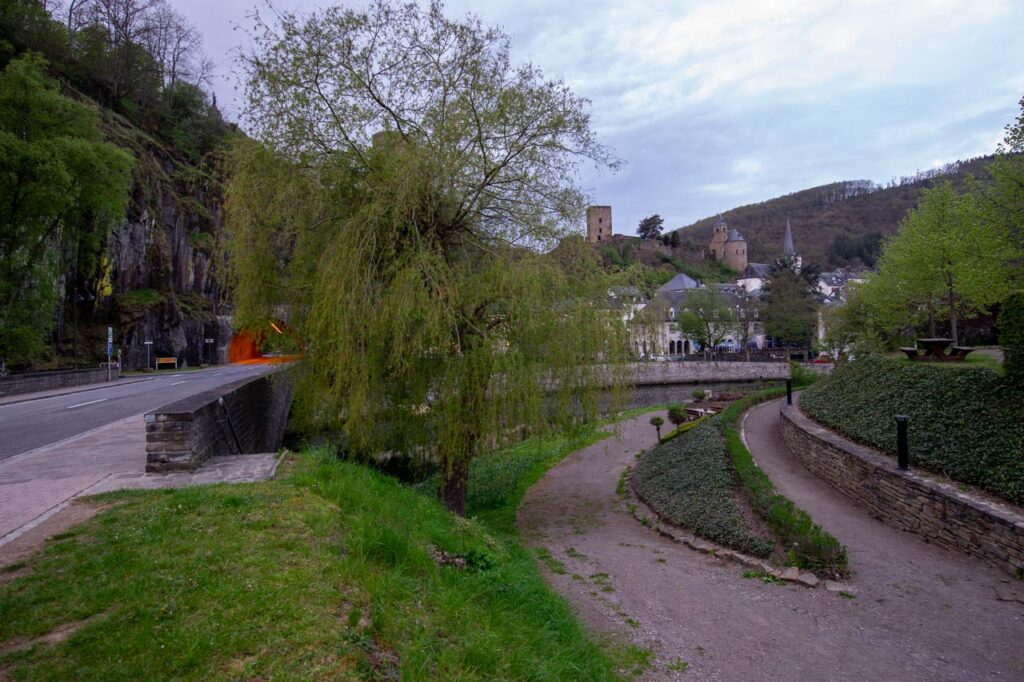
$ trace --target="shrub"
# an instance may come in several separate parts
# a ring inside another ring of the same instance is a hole
[[[1012,385],[991,369],[967,365],[955,367],[925,363],[913,363],[877,357],[865,357],[837,368],[834,373],[806,390],[800,401],[802,409],[813,419],[858,441],[891,454],[896,450],[895,414],[910,415],[909,440],[911,463],[949,476],[959,481],[978,485],[1017,504],[1024,503],[1024,421],[1020,417],[1020,407],[1024,402],[1024,387]]]
[[[689,422],[685,422],[669,433],[661,439],[661,443],[666,443],[691,430],[708,418],[707,416]]]
[[[694,389],[692,394],[695,400],[699,401],[703,400],[706,396],[706,392],[702,389]]]
[[[790,361],[792,385],[798,387],[805,387],[815,383],[822,376],[812,369],[805,367],[799,363]]]
[[[641,457],[634,470],[633,479],[639,494],[661,517],[674,524],[686,527],[709,539],[759,557],[767,557],[773,549],[773,542],[750,532],[746,527],[742,513],[733,497],[733,482],[725,446],[717,429],[706,419],[683,437],[669,443],[658,445]]]
[[[687,421],[688,417],[685,408],[682,404],[673,404],[668,409],[668,419],[673,425],[678,426]]]
[[[1004,354],[1004,370],[1007,381],[1018,386],[1024,386],[1024,292],[1016,292],[1010,296],[1002,303],[999,319],[999,341]]]

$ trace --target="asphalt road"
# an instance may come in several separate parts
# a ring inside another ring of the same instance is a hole
[[[53,396],[24,402],[0,405],[0,461],[127,417],[148,412],[194,394],[248,377],[254,377],[275,369],[273,365],[226,365],[203,370],[155,375],[150,379],[133,383]]]

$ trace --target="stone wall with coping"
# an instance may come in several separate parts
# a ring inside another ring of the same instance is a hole
[[[900,470],[894,459],[855,443],[817,424],[801,412],[797,405],[782,405],[781,424],[784,440],[806,468],[866,508],[875,516],[888,525],[918,534],[937,544],[983,559],[1012,575],[1024,575],[1024,515],[1017,508],[965,494],[952,485],[929,479],[911,470]]]
[[[662,362],[630,363],[625,370],[636,386],[671,384],[709,383],[726,382],[750,382],[776,380],[784,380],[790,377],[790,365],[785,362],[682,361],[684,362]]]
[[[108,381],[108,372],[107,367],[84,369],[26,373],[0,377],[0,397],[23,394],[104,382]],[[117,379],[120,375],[118,369],[111,369],[110,379]]]
[[[145,415],[147,450],[147,472],[192,471],[209,458],[217,455],[246,454],[275,451],[281,446],[291,403],[292,389],[290,373],[285,369],[255,378],[246,379],[209,390],[170,404]]]

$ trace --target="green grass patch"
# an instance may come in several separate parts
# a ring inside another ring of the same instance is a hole
[[[758,536],[749,530],[734,496],[733,476],[728,464],[728,453],[718,430],[712,422],[706,420],[681,437],[657,446],[643,455],[634,468],[633,480],[639,494],[661,517],[676,525],[687,527],[706,538],[758,557],[768,557],[774,546],[771,540]]]
[[[832,375],[806,390],[801,397],[801,409],[814,420],[855,440],[893,455],[896,450],[895,414],[910,415],[908,438],[911,464],[946,475],[958,481],[979,486],[1016,504],[1024,503],[1024,421],[1020,417],[1020,406],[1024,404],[1024,387],[1015,386],[982,362],[976,364],[907,362],[878,357],[865,357],[838,367]]]
[[[315,452],[297,456],[293,472],[285,480],[243,485],[224,485],[169,491],[121,492],[104,497],[117,505],[73,530],[27,562],[29,573],[0,586],[0,670],[13,679],[324,679],[328,678],[477,679],[614,679],[614,664],[586,635],[567,604],[544,585],[532,555],[513,539],[492,532],[482,522],[454,518],[432,499],[368,469]],[[30,645],[33,639],[75,622],[81,626],[60,643]],[[438,558],[455,556],[466,563],[462,569]]]
[[[739,430],[739,417],[747,409],[760,402],[786,394],[784,388],[772,388],[746,397],[734,403],[713,420],[724,436],[736,479],[753,508],[768,525],[785,549],[787,563],[806,569],[825,577],[842,577],[849,573],[846,548],[835,538],[813,522],[812,518],[787,498],[777,493],[770,479],[757,465],[741,438]]]
[[[121,310],[129,312],[141,312],[166,303],[167,299],[164,294],[154,289],[148,288],[144,289],[139,289],[116,294],[115,299],[118,306]]]

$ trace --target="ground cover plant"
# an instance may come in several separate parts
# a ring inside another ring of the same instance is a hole
[[[633,473],[633,480],[640,497],[662,517],[673,524],[686,527],[711,540],[759,557],[768,557],[775,546],[770,539],[758,536],[748,529],[741,510],[734,497],[733,475],[728,464],[728,453],[717,427],[709,421],[705,421],[682,436],[657,446],[645,453],[636,464]]]
[[[436,501],[380,474],[316,451],[297,456],[293,472],[283,479],[259,484],[223,485],[172,491],[120,492],[103,497],[115,507],[54,541],[14,574],[0,575],[0,676],[16,679],[402,678],[414,679],[613,679],[613,663],[586,636],[569,607],[545,586],[527,549],[476,520],[457,519]],[[80,625],[62,642],[50,645],[32,641],[67,624]],[[481,494],[487,504],[500,505],[493,495]]]
[[[911,465],[935,471],[962,482],[977,485],[1017,504],[1024,503],[1024,424],[1019,407],[1024,404],[1024,388],[1014,385],[989,368],[968,365],[956,367],[917,362],[905,362],[870,355],[841,366],[829,377],[809,388],[801,395],[800,406],[812,419],[857,441],[891,454],[896,450],[895,414],[910,415],[909,444]]]

